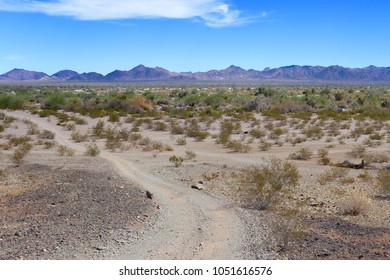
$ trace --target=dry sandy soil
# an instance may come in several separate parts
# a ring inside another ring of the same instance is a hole
[[[388,163],[373,164],[366,166],[365,170],[346,169],[348,173],[322,186],[318,181],[318,176],[329,170],[329,166],[319,165],[317,155],[307,161],[295,161],[301,175],[299,186],[291,191],[280,206],[266,211],[260,211],[246,204],[247,195],[242,191],[235,175],[247,166],[263,164],[271,155],[285,160],[290,153],[307,146],[314,152],[323,147],[329,146],[329,156],[333,162],[341,162],[346,159],[357,163],[361,160],[346,155],[351,148],[363,141],[364,137],[357,140],[347,138],[341,144],[336,141],[330,143],[325,139],[309,141],[293,146],[287,142],[283,146],[273,145],[269,151],[259,151],[257,143],[251,143],[252,149],[250,153],[234,153],[219,145],[210,137],[200,143],[188,137],[185,146],[175,144],[177,139],[167,131],[154,131],[141,126],[141,135],[172,146],[174,151],[152,152],[133,147],[120,151],[112,152],[105,149],[103,140],[96,140],[102,151],[99,157],[88,157],[83,155],[87,143],[76,143],[71,140],[71,132],[58,125],[55,117],[41,118],[25,112],[4,112],[19,119],[3,131],[0,143],[6,143],[8,135],[26,135],[27,127],[23,120],[27,119],[37,124],[39,129],[46,129],[54,132],[57,145],[65,145],[75,150],[77,155],[70,157],[59,157],[55,148],[45,149],[36,145],[23,164],[16,166],[10,160],[13,149],[0,151],[1,164],[0,169],[5,173],[0,180],[0,259],[388,259],[390,255],[390,204],[386,197],[377,198],[378,191],[374,187],[377,170],[385,167]],[[360,190],[370,202],[370,206],[357,216],[343,215],[342,210],[350,193]],[[197,155],[194,159],[184,161],[183,165],[175,167],[168,160],[170,156],[175,155],[185,158],[188,148]],[[389,143],[385,141],[381,146],[371,147],[370,151],[389,155]],[[87,125],[77,125],[77,131],[86,132],[98,121],[86,118]],[[280,209],[298,205],[300,209],[299,214],[291,216]],[[238,139],[244,137],[247,124],[243,123],[242,133],[232,136]],[[202,180],[204,189],[200,190],[190,187]],[[218,133],[218,125],[212,125],[209,130],[212,135]],[[146,198],[145,191],[153,193],[152,199]],[[123,123],[119,127],[133,126]]]

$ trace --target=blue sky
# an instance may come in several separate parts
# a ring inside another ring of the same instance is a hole
[[[151,67],[160,66],[172,71],[204,71],[212,69],[223,69],[233,64],[243,68],[260,70],[266,67],[272,68],[290,65],[340,65],[348,67],[390,66],[390,1],[386,0],[200,0],[52,0],[41,1],[21,0],[0,0],[0,73],[19,68],[44,72],[51,75],[60,70],[71,69],[80,72],[94,71],[106,74],[116,69],[128,70],[140,64]]]

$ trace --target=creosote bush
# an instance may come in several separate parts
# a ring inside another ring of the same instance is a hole
[[[346,197],[340,201],[339,206],[343,215],[348,215],[355,216],[359,215],[366,214],[370,208],[372,204],[372,201],[367,195],[360,191],[354,191]]]
[[[191,149],[187,149],[185,153],[186,153],[186,159],[192,160],[192,159],[196,158],[197,154],[192,150]]]
[[[58,145],[57,151],[60,156],[73,156],[75,154],[75,150],[64,145],[60,145],[59,147]]]
[[[81,132],[77,131],[73,131],[71,134],[71,139],[76,142],[83,142],[87,140],[88,139],[88,135],[86,134],[82,134]]]
[[[307,160],[311,159],[311,158],[313,154],[308,148],[301,148],[301,149],[294,153],[291,153],[288,158],[294,160]]]
[[[380,170],[379,172],[378,170],[377,180],[377,184],[381,191],[385,193],[390,193],[390,170]]]
[[[94,156],[98,156],[100,154],[100,150],[96,143],[92,143],[87,146],[87,150],[85,152],[86,155],[96,157]]]
[[[186,145],[187,144],[186,137],[184,136],[182,137],[181,137],[176,140],[176,144],[179,145]]]
[[[179,167],[183,163],[184,159],[180,157],[178,157],[174,155],[170,157],[169,160],[169,161],[175,165],[175,167]]]
[[[21,144],[14,152],[11,158],[13,163],[14,163],[17,165],[22,164],[24,161],[25,156],[31,151],[32,147],[32,145],[30,144]]]
[[[249,145],[245,144],[241,141],[237,140],[231,140],[227,142],[226,147],[230,149],[235,152],[247,153],[248,152],[252,149],[251,148]]]
[[[280,196],[287,192],[289,188],[297,186],[300,176],[296,165],[290,162],[275,158],[272,157],[267,161],[265,165],[260,167],[254,166],[242,170],[240,178],[241,183],[251,194],[250,201],[253,207],[260,210],[264,210],[268,208],[273,204],[277,203]]]

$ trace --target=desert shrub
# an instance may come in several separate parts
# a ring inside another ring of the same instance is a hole
[[[276,128],[272,130],[269,136],[269,139],[276,140],[278,140],[281,135],[285,133],[284,129],[280,128]]]
[[[319,126],[315,126],[305,130],[304,133],[306,136],[307,137],[309,138],[318,140],[322,138],[324,135],[323,129]]]
[[[319,164],[324,165],[329,165],[331,163],[331,159],[329,157],[325,156],[325,157],[320,158],[318,161]]]
[[[109,140],[108,138],[105,144],[105,147],[109,150],[113,152],[117,151],[115,150],[117,149],[121,149],[122,147],[122,142],[117,138],[110,138]]]
[[[371,179],[373,179],[371,175],[368,171],[369,170],[364,170],[364,171],[360,173],[357,177],[358,178],[362,180],[368,182],[373,180]]]
[[[11,157],[12,162],[18,165],[23,163],[24,161],[25,156],[31,151],[32,147],[32,145],[30,144],[22,144],[15,150]]]
[[[368,138],[366,138],[363,142],[363,144],[369,147],[377,147],[382,145],[382,142],[379,140],[372,140]]]
[[[376,133],[371,135],[370,134],[369,139],[374,140],[382,140],[384,137],[384,135],[379,133]]]
[[[220,132],[217,138],[216,143],[219,144],[226,145],[230,139],[231,133],[232,135],[234,128],[234,124],[230,121],[226,120],[221,123],[221,125]]]
[[[329,157],[328,158],[329,151],[327,149],[323,148],[322,148],[318,150],[317,153],[320,158],[318,162],[319,164],[326,165],[330,164],[331,161]]]
[[[249,134],[255,138],[259,139],[265,136],[266,135],[265,132],[259,129],[251,129],[249,132]]]
[[[290,142],[292,145],[292,146],[296,146],[294,145],[299,144],[305,142],[307,139],[304,137],[297,137],[293,138]]]
[[[54,147],[55,143],[54,141],[44,141],[43,144],[45,148],[45,149],[49,149],[53,147]]]
[[[44,109],[39,111],[38,112],[38,116],[42,118],[49,117],[52,115],[56,115],[56,111],[54,110]]]
[[[250,191],[251,196],[249,199],[252,205],[259,210],[264,210],[268,208],[273,204],[276,204],[281,195],[287,192],[289,188],[297,185],[300,177],[297,167],[293,163],[275,158],[270,158],[265,165],[260,167],[254,166],[249,167],[242,170],[240,178],[241,184]]]
[[[60,156],[73,156],[75,154],[75,150],[68,147],[64,145],[60,145],[59,147],[58,145],[57,151]]]
[[[87,134],[82,134],[81,132],[77,131],[73,131],[71,134],[71,139],[76,142],[83,142],[87,140],[88,136]]]
[[[185,129],[179,125],[172,125],[171,130],[171,134],[177,135],[180,134],[185,134]]]
[[[166,123],[162,121],[157,121],[155,122],[154,123],[154,130],[159,131],[165,131],[167,128],[168,127]]]
[[[113,123],[115,122],[119,122],[120,121],[120,117],[118,113],[114,112],[110,113],[109,116],[108,120],[109,122],[113,122]]]
[[[197,154],[192,150],[191,149],[187,149],[185,153],[186,153],[186,159],[192,160],[192,159],[196,158]]]
[[[70,119],[69,115],[63,112],[58,112],[56,113],[56,117],[57,117],[60,124],[68,122]]]
[[[329,153],[329,152],[328,150],[324,148],[320,148],[317,152],[318,156],[321,158],[327,157]]]
[[[85,119],[77,117],[74,117],[72,118],[75,124],[79,125],[83,125],[87,124],[87,121]]]
[[[10,137],[8,140],[8,145],[11,146],[27,145],[28,143],[32,141],[33,140],[29,137],[27,136],[23,136],[21,137]]]
[[[366,149],[365,147],[361,145],[358,145],[354,147],[353,148],[350,152],[346,153],[349,154],[347,155],[352,157],[355,158],[360,158],[364,157],[364,156]]]
[[[175,167],[179,167],[181,164],[182,166],[183,160],[184,162],[183,158],[175,156],[176,155],[174,155],[170,157],[169,160],[170,162],[174,164]]]
[[[176,141],[176,144],[179,145],[186,145],[187,143],[186,138],[184,135],[183,137],[179,137]]]
[[[377,185],[382,192],[389,193],[390,191],[390,170],[379,170],[377,176]]]
[[[345,168],[336,167],[332,167],[332,168],[319,175],[318,174],[317,181],[322,185],[326,185],[324,184],[337,180],[335,179],[343,178],[347,176],[349,172],[349,170]]]
[[[192,134],[193,135],[189,137],[194,137],[196,141],[200,142],[205,140],[209,135],[210,134],[206,131],[196,131],[196,132]]]
[[[206,139],[208,137],[209,133],[206,131],[202,131],[197,121],[195,120],[191,120],[187,126],[186,129],[186,136],[195,138],[196,141],[202,141]]]
[[[7,172],[5,170],[1,169],[0,170],[0,180],[4,179],[7,175]]]
[[[62,109],[66,102],[64,94],[60,93],[51,93],[50,95],[45,98],[44,103],[45,108],[55,110]]]
[[[129,141],[133,143],[137,143],[138,141],[142,139],[142,135],[138,133],[130,133],[128,141]]]
[[[150,145],[152,141],[149,137],[146,137],[142,138],[142,137],[138,140],[138,144],[142,146],[146,146]]]
[[[16,122],[16,118],[11,116],[5,115],[3,119],[3,123],[6,125],[8,125],[14,122],[15,120]]]
[[[28,126],[27,134],[30,135],[37,135],[41,133],[39,129],[38,130],[38,125],[34,123],[29,123]]]
[[[262,140],[261,142],[260,140],[259,149],[262,151],[267,151],[271,149],[272,145],[272,143]]]
[[[284,250],[290,242],[304,237],[303,225],[303,221],[302,212],[301,214],[297,208],[292,210],[285,210],[279,214],[278,219],[271,222],[271,228],[276,244],[280,250]]]
[[[103,137],[103,135],[105,131],[105,125],[104,121],[100,120],[99,120],[96,125],[92,127],[92,131],[93,135],[99,138],[99,137]]]
[[[206,173],[202,174],[202,176],[203,178],[208,181],[211,181],[218,178],[219,176],[219,172],[212,172],[209,174]]]
[[[288,156],[289,159],[296,160],[307,160],[311,159],[311,158],[313,154],[310,150],[311,149],[306,148],[302,148],[296,152],[292,153]]]
[[[344,177],[340,179],[340,182],[344,185],[346,185],[351,184],[355,182],[355,178],[351,177]]]
[[[363,214],[366,214],[370,208],[372,204],[372,201],[367,195],[360,191],[354,191],[345,198],[340,201],[339,206],[343,215],[350,215],[355,216]]]
[[[251,147],[249,145],[245,144],[241,141],[237,140],[231,140],[227,142],[226,147],[230,149],[235,152],[239,152],[246,153],[250,151],[251,149]]]
[[[3,125],[0,125],[0,134],[2,131],[3,133],[5,129]]]
[[[43,130],[39,135],[38,137],[41,139],[54,139],[55,137],[55,133],[48,130]]]
[[[75,130],[76,128],[75,123],[73,122],[68,122],[65,124],[65,128],[70,131]]]
[[[374,152],[364,153],[364,157],[366,161],[366,162],[373,163],[385,163],[389,161],[390,159],[388,155],[384,153]]]
[[[86,149],[85,154],[85,155],[89,156],[93,156],[94,157],[99,155],[100,154],[100,150],[96,143],[91,143],[93,144],[89,144]]]

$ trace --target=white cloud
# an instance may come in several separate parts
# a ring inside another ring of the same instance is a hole
[[[203,20],[205,24],[211,27],[219,27],[240,25],[249,21],[242,17],[240,11],[233,9],[227,4],[226,0],[47,0],[43,1],[31,0],[0,0],[0,10],[6,11],[25,12],[33,12],[42,13],[55,16],[69,16],[79,20],[108,20],[138,18],[161,18],[184,19],[194,19],[199,18]]]
[[[4,59],[11,61],[16,61],[23,60],[23,57],[19,55],[10,55],[8,56]]]

